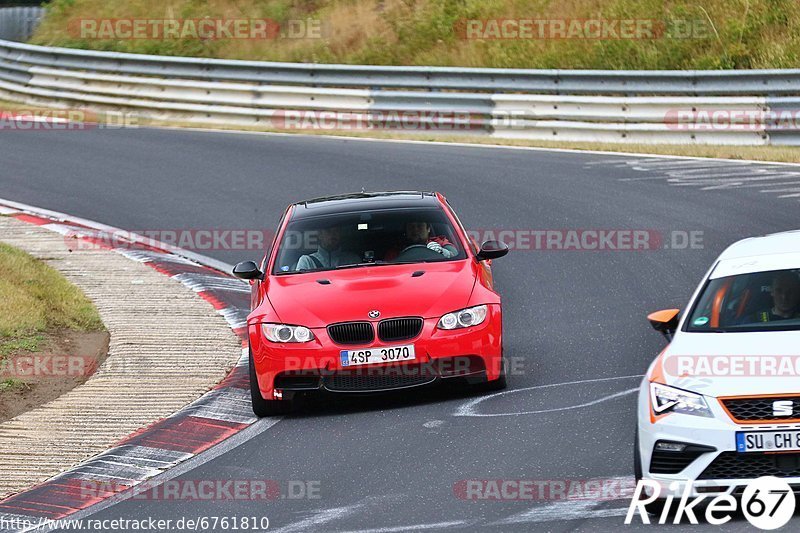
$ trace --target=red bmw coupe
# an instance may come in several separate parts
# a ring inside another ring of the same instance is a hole
[[[337,393],[363,393],[420,387],[441,380],[460,379],[485,390],[499,390],[506,386],[502,347],[501,299],[492,286],[491,260],[509,253],[506,244],[487,240],[479,247],[470,237],[442,194],[420,192],[359,193],[313,199],[293,204],[286,209],[273,242],[260,266],[249,260],[236,265],[233,274],[252,283],[251,312],[247,320],[250,351],[250,381],[253,410],[260,417],[288,412],[296,396],[322,390]]]

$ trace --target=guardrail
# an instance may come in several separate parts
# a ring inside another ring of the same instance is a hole
[[[8,97],[29,102],[132,111],[156,119],[239,125],[264,125],[280,129],[378,129],[447,134],[477,134],[526,139],[647,143],[800,144],[795,118],[800,97],[800,70],[706,71],[584,71],[399,67],[281,63],[156,56],[46,47],[11,41],[28,38],[42,12],[40,8],[0,9],[0,44],[0,90]]]
[[[44,12],[43,8],[39,7],[16,7],[10,8],[0,9],[0,39],[12,41],[24,41],[30,37]]]

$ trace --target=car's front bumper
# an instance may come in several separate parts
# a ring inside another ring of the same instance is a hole
[[[438,318],[425,319],[421,334],[413,339],[387,343],[377,340],[367,345],[339,345],[333,342],[325,328],[312,328],[315,339],[307,343],[273,343],[265,340],[259,323],[249,325],[248,331],[260,392],[265,399],[282,399],[284,391],[311,391],[324,389],[335,392],[369,392],[398,389],[426,385],[440,379],[459,377],[494,380],[499,378],[502,364],[502,318],[500,305],[490,305],[485,322],[475,327],[452,330],[437,329]],[[348,367],[342,367],[340,355],[342,350],[404,345],[413,344],[416,356],[413,361]]]
[[[639,392],[638,403],[638,444],[642,479],[655,481],[661,486],[661,497],[682,495],[691,483],[690,497],[700,496],[739,495],[750,481],[762,475],[775,475],[800,489],[800,452],[783,454],[738,453],[736,449],[736,431],[776,430],[776,425],[743,425],[735,423],[727,414],[716,399],[706,398],[714,418],[680,414],[670,414],[652,421],[649,391],[649,383],[645,379]],[[657,453],[654,461],[654,447],[660,441],[689,444],[693,446],[691,454],[670,457],[668,452]],[[678,469],[684,463],[688,464],[676,473],[654,472],[650,469],[663,470],[666,465],[673,464]],[[779,429],[800,429],[800,424],[781,424]]]

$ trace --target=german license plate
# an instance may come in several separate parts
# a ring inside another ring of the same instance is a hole
[[[414,345],[403,345],[399,346],[375,347],[366,349],[354,350],[342,350],[340,354],[341,367],[349,367],[385,363],[410,361],[415,359]]]
[[[800,451],[800,430],[788,430],[784,431],[736,432],[736,443],[737,451],[741,453],[760,452],[793,451]]]

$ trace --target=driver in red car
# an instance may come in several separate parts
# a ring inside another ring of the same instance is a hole
[[[402,247],[396,247],[386,252],[385,261],[391,261],[395,259],[404,251],[414,246],[424,246],[446,258],[454,257],[459,254],[456,248],[446,237],[432,235],[433,231],[429,223],[422,221],[411,221],[406,223],[404,235],[405,239]]]

